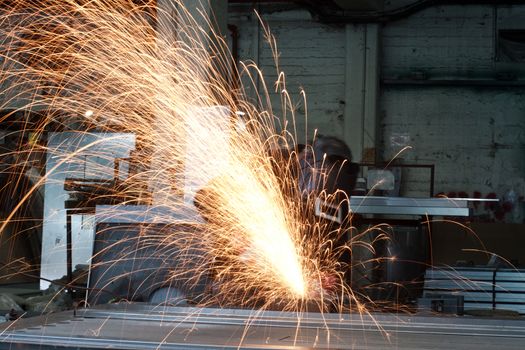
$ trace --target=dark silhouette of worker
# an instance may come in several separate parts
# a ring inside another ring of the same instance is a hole
[[[317,227],[321,227],[322,232],[315,231],[310,233],[313,239],[317,236],[321,235],[319,250],[322,251],[329,248],[338,256],[338,260],[344,273],[343,280],[349,285],[351,281],[350,270],[351,257],[349,249],[345,249],[349,239],[351,224],[349,206],[349,198],[355,186],[359,169],[359,165],[353,162],[351,150],[345,142],[337,137],[320,135],[305,146],[298,155],[299,170],[297,179],[299,188],[306,202],[305,212],[307,216],[307,220],[311,220],[311,230]]]
[[[307,193],[317,192],[318,193],[324,192],[328,194],[334,194],[339,191],[349,196],[354,189],[359,168],[357,164],[352,162],[352,154],[345,142],[335,137],[320,135],[304,147],[298,156],[300,168],[300,172],[298,180],[300,189]]]

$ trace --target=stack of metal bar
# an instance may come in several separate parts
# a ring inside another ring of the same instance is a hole
[[[419,350],[442,349],[457,350],[503,349],[522,350],[525,338],[525,321],[514,319],[495,319],[471,317],[442,317],[393,314],[329,314],[201,308],[187,307],[167,307],[155,305],[125,303],[61,313],[26,319],[0,325],[0,349],[108,349],[210,349],[363,349],[392,349]]]
[[[462,296],[464,301],[464,311],[475,310],[510,310],[521,314],[525,314],[525,270],[490,267],[472,267],[464,268],[433,268],[426,271],[425,278],[423,299],[425,298],[429,299],[450,296]]]

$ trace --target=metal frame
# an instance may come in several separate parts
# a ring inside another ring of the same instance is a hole
[[[355,196],[350,197],[350,208],[353,213],[364,214],[404,215],[427,216],[470,216],[470,209],[468,206],[468,200],[462,200],[442,198],[418,198],[396,197]]]
[[[360,163],[359,166],[362,167],[381,169],[387,170],[389,168],[424,168],[429,169],[430,172],[429,197],[434,197],[435,168],[435,164],[404,164],[390,163],[386,164],[364,163]]]

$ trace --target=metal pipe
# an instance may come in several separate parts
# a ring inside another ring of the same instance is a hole
[[[71,216],[72,214],[70,210],[66,210],[66,267],[67,271],[66,276],[67,274],[68,291],[73,295],[71,285],[73,280],[72,271],[72,220]]]
[[[525,87],[525,80],[507,80],[485,79],[427,79],[423,80],[411,79],[383,79],[381,82],[382,85],[399,86],[444,86],[449,87],[451,86],[460,87]]]
[[[486,4],[501,5],[510,5],[525,4],[525,0],[432,0],[420,0],[395,9],[384,11],[367,11],[359,12],[353,11],[333,10],[333,8],[319,5],[319,2],[310,0],[297,1],[297,3],[306,6],[311,13],[318,18],[319,22],[336,24],[355,23],[368,23],[372,22],[381,23],[385,23],[402,19],[432,6],[451,5],[482,5]]]

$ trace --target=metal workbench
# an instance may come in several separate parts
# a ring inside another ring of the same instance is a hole
[[[107,305],[103,307],[65,312],[35,318],[23,319],[13,323],[0,325],[0,349],[99,349],[103,348],[122,349],[270,349],[441,349],[522,349],[525,341],[525,321],[521,319],[484,319],[465,316],[458,317],[416,316],[400,314],[376,314],[370,315],[305,313],[300,318],[297,314],[271,311],[263,312],[244,310],[201,308],[166,307],[141,304]]]
[[[498,201],[488,199],[478,200],[470,198],[456,198],[452,199],[446,198],[421,198],[399,197],[357,196],[350,197],[350,209],[353,213],[364,214],[374,214],[428,216],[466,216],[470,215],[469,202],[478,201]],[[96,209],[97,223],[175,223],[181,221],[201,221],[199,213],[191,207],[180,208],[176,211],[166,208],[152,207],[137,205],[130,206],[124,205],[119,206],[99,205]]]
[[[470,209],[468,203],[472,201],[476,201],[476,199],[468,198],[461,199],[457,198],[420,198],[398,197],[357,196],[350,197],[350,208],[352,212],[360,214],[408,215],[421,216],[470,216]]]

